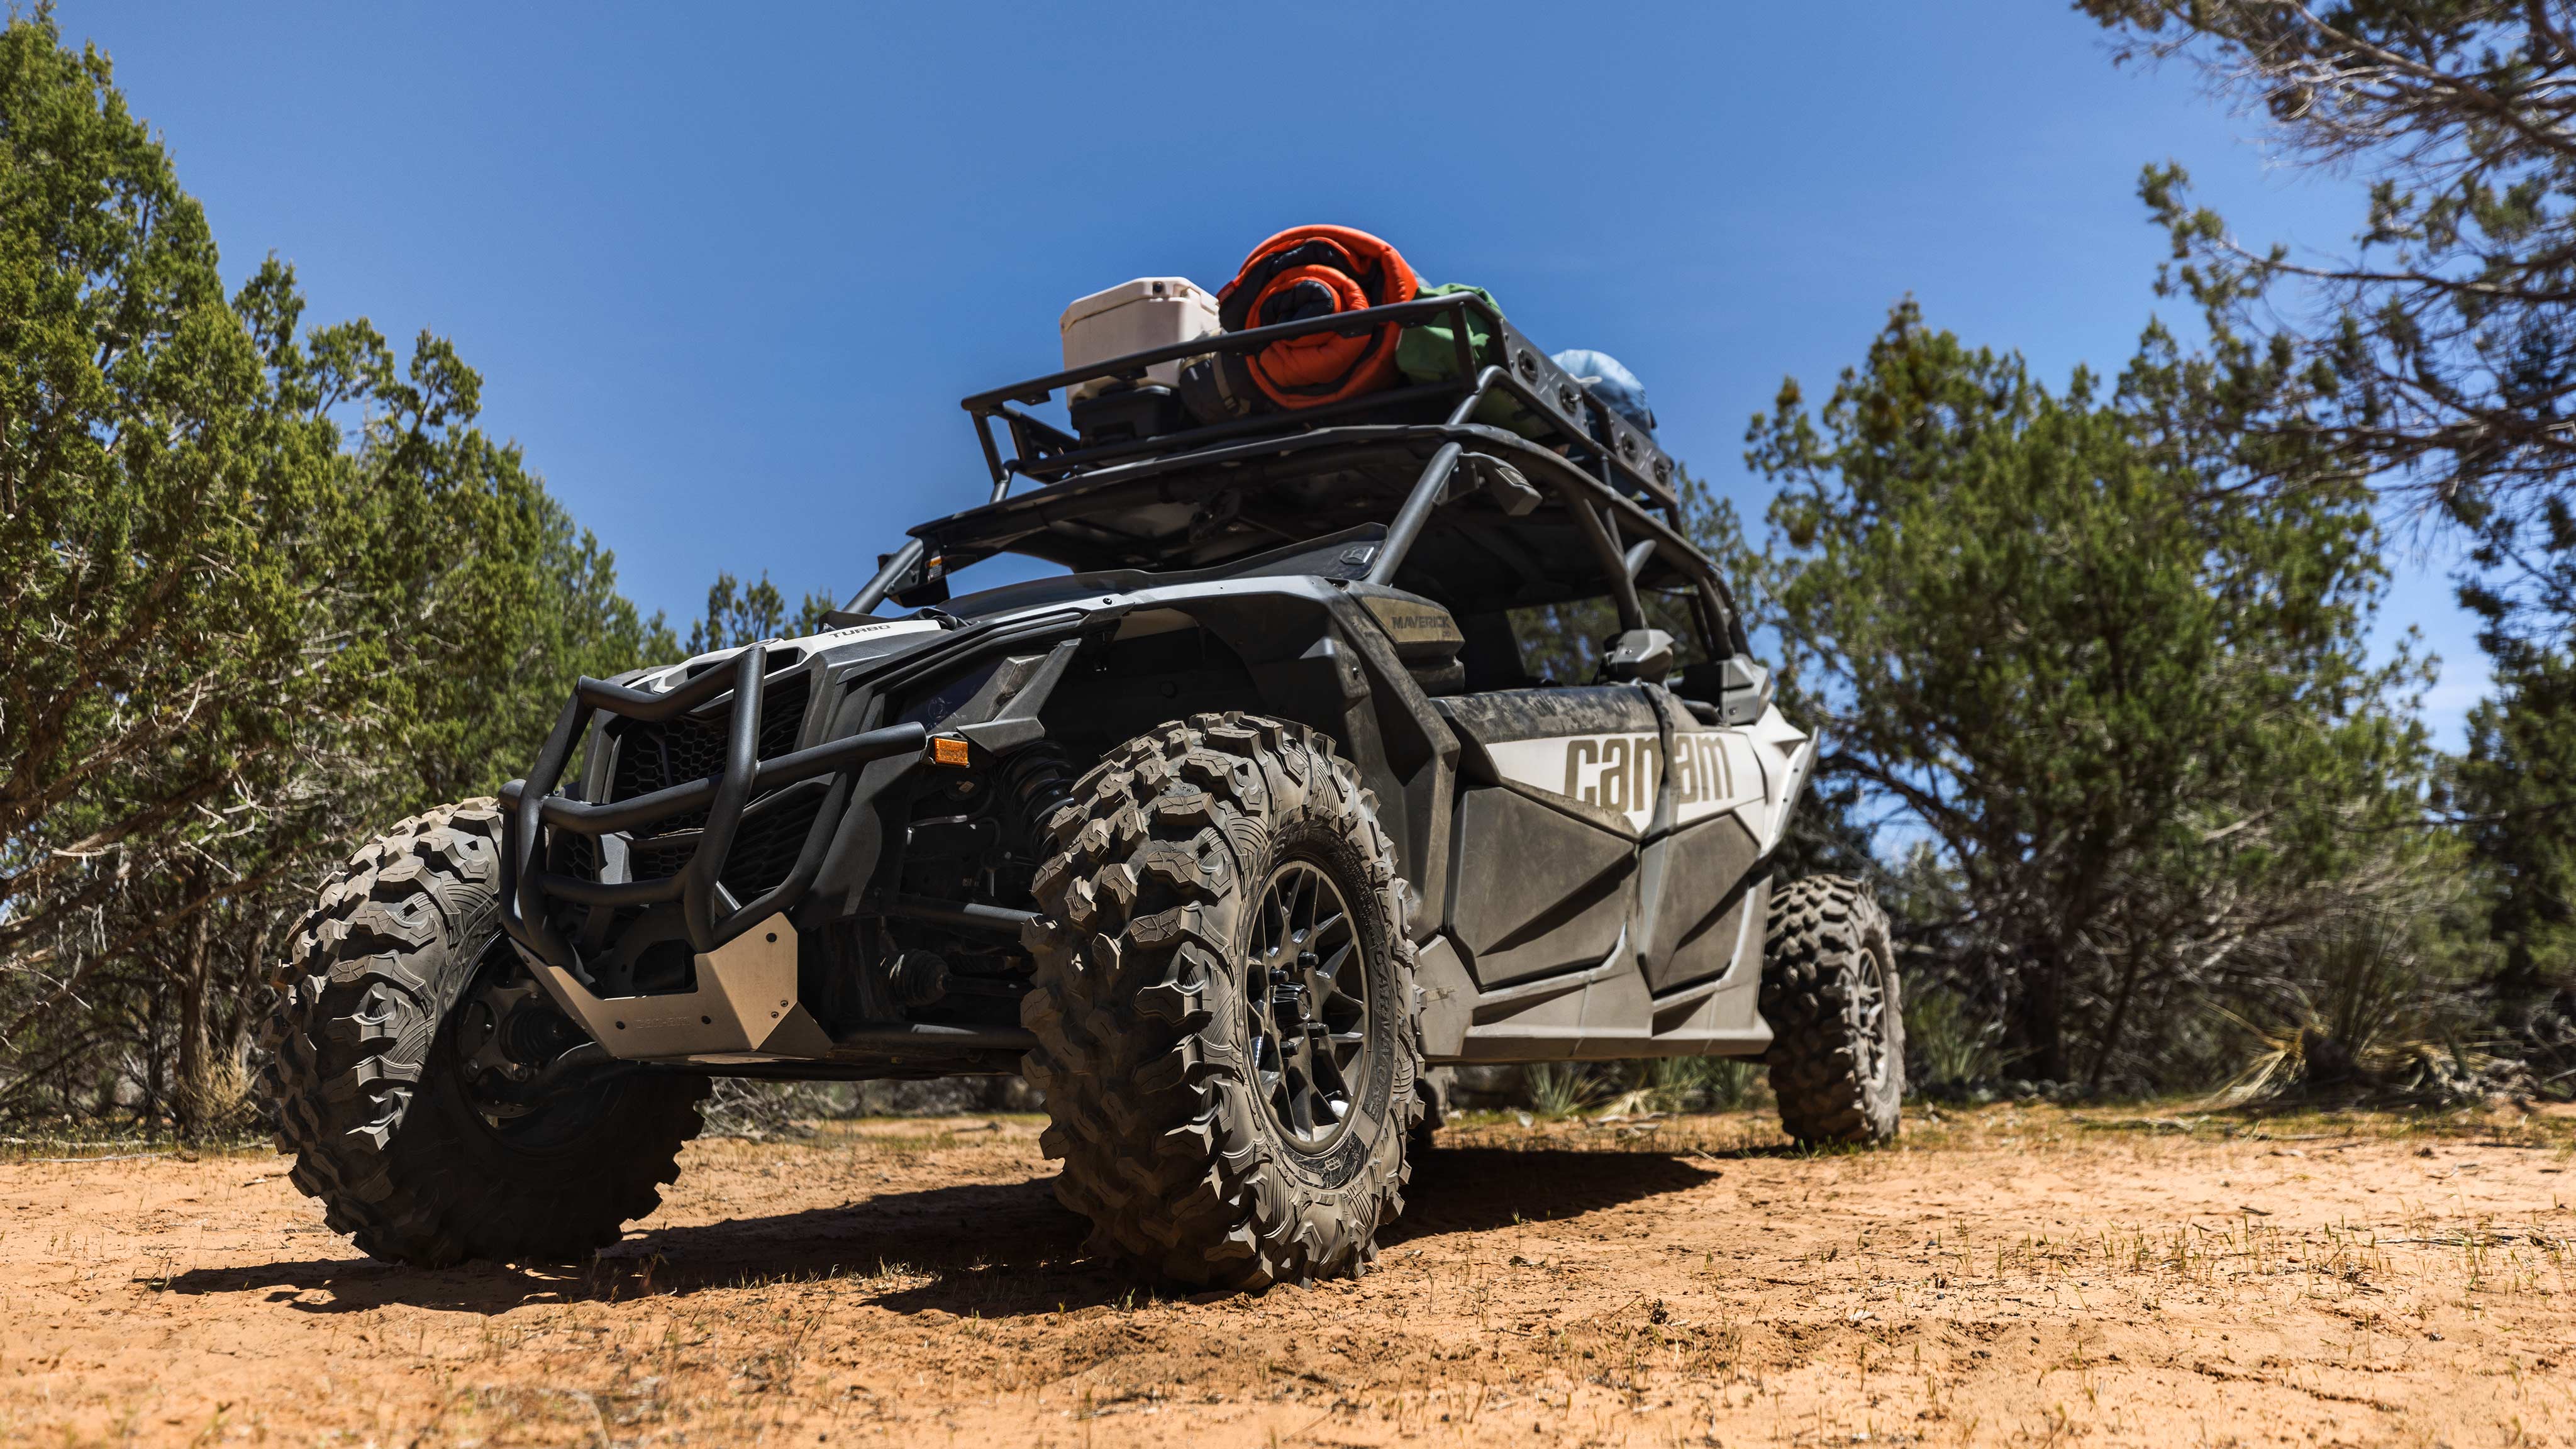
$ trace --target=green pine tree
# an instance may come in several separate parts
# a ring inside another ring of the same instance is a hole
[[[2427,752],[2402,697],[2408,666],[2370,667],[2363,632],[2383,576],[2367,493],[2358,485],[2287,490],[2231,489],[2230,428],[2174,408],[2180,375],[2200,366],[2157,330],[2110,396],[2084,371],[2052,393],[2015,358],[1973,349],[1926,326],[1908,302],[1816,413],[1792,381],[1750,431],[1748,462],[1778,483],[1762,589],[1787,669],[1827,741],[1826,766],[1861,785],[1933,844],[1963,911],[1945,930],[1954,985],[1999,1004],[2016,1072],[2061,1081],[2152,1079],[2199,1007],[2245,985],[2230,973],[2260,945],[2352,907],[2348,887],[2404,856]]]

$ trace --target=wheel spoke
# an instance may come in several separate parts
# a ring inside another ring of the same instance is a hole
[[[1335,1036],[1328,1040],[1327,1052],[1337,1076],[1346,1079],[1358,1074],[1363,1041],[1357,1033],[1346,1036]]]
[[[1340,1049],[1335,1039],[1317,1026],[1309,1031],[1309,1049],[1313,1059],[1320,1067],[1319,1075],[1328,1074],[1337,1086],[1345,1085],[1346,1074],[1343,1070],[1350,1060]]]
[[[1313,975],[1324,984],[1332,988],[1337,995],[1341,994],[1338,975],[1353,953],[1353,943],[1346,942],[1327,956],[1323,956]]]

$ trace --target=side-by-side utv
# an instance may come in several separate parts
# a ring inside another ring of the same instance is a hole
[[[917,527],[829,628],[579,685],[523,782],[401,823],[329,880],[282,970],[262,1078],[299,1186],[369,1253],[408,1262],[579,1257],[656,1207],[713,1076],[829,1080],[1020,1072],[1044,1092],[1062,1201],[1094,1224],[1093,1248],[1150,1276],[1228,1287],[1360,1272],[1401,1201],[1436,1065],[1713,1055],[1767,1058],[1788,1134],[1807,1143],[1876,1142],[1896,1132],[1903,1071],[1899,1000],[1884,916],[1852,881],[1775,881],[1771,864],[1815,747],[1775,706],[1724,580],[1682,533],[1675,462],[1474,294],[1454,294],[1199,337],[966,398],[992,480],[985,503]],[[1238,357],[1296,338],[1430,327],[1456,348],[1450,377],[1209,422],[1155,395],[1154,368]],[[1580,679],[1533,677],[1528,630],[1586,600],[1616,623]],[[948,574],[1002,552],[1061,566],[1062,574],[950,598]],[[1068,431],[1026,409],[1093,383]]]

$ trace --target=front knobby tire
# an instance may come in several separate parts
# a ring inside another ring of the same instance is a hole
[[[1886,914],[1863,884],[1845,877],[1815,877],[1792,884],[1771,898],[1759,1008],[1775,1036],[1766,1058],[1785,1133],[1808,1146],[1882,1143],[1896,1137],[1905,1082],[1902,1002]]]
[[[325,1205],[327,1223],[376,1258],[434,1267],[468,1259],[571,1261],[616,1240],[624,1222],[650,1214],[676,1173],[677,1150],[700,1130],[704,1078],[639,1074],[587,1078],[524,1104],[495,1097],[496,1073],[535,1077],[538,1062],[585,1039],[544,998],[498,929],[502,816],[491,799],[475,799],[409,819],[358,853],[328,880],[274,981],[279,996],[265,1030],[259,1088],[276,1115],[279,1151],[295,1156],[292,1183]]]
[[[1373,800],[1325,738],[1296,725],[1232,712],[1171,723],[1121,746],[1087,774],[1049,824],[1057,851],[1035,880],[1042,915],[1027,934],[1038,968],[1021,1019],[1039,1040],[1024,1066],[1051,1114],[1043,1148],[1064,1163],[1056,1195],[1093,1224],[1089,1250],[1148,1274],[1191,1284],[1241,1289],[1360,1273],[1375,1255],[1377,1231],[1401,1212],[1409,1138],[1421,1113],[1419,1013],[1401,882]]]

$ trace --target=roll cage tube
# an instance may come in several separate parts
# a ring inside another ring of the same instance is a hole
[[[1739,615],[1710,561],[1660,520],[1612,487],[1553,454],[1541,452],[1539,474],[1574,515],[1607,576],[1624,631],[1647,627],[1635,582],[1650,557],[1662,556],[1692,576],[1717,617],[1703,620],[1712,640],[1722,640],[1737,653],[1750,653]],[[1370,584],[1389,585],[1434,510],[1449,497],[1448,480],[1463,458],[1463,445],[1451,440],[1434,455],[1400,509],[1367,576]],[[1448,427],[1462,426],[1493,390],[1500,389],[1533,406],[1541,403],[1534,391],[1499,365],[1482,370],[1476,389],[1452,411]],[[1622,513],[1631,524],[1644,523],[1652,534],[1624,550],[1612,530]],[[1610,504],[1607,520],[1595,500]]]
[[[1175,486],[1174,473],[1199,472],[1241,459],[1270,458],[1308,448],[1367,442],[1430,440],[1459,444],[1461,456],[1445,465],[1438,451],[1409,488],[1371,565],[1390,578],[1471,457],[1491,457],[1511,464],[1555,497],[1589,498],[1597,519],[1605,512],[1616,519],[1625,535],[1654,545],[1652,552],[1694,580],[1709,639],[1741,655],[1752,653],[1738,612],[1717,567],[1664,518],[1547,448],[1485,425],[1440,423],[1324,429],[1119,466],[1094,479],[1073,480],[919,526],[916,535],[951,558],[979,558],[1014,548],[1017,538],[1107,509],[1190,497],[1193,486]],[[1598,555],[1605,573],[1614,579],[1626,576],[1626,558]],[[834,622],[855,622],[855,615],[842,615]]]
[[[920,563],[927,547],[922,539],[912,536],[885,558],[877,574],[836,614],[853,618],[870,614],[894,585]],[[995,501],[999,501],[1000,493],[997,489]]]
[[[1622,632],[1644,629],[1646,624],[1634,577],[1629,573],[1618,541],[1590,500],[1579,495],[1568,496],[1559,492],[1569,510],[1580,521],[1581,529],[1609,580]]]
[[[711,668],[664,694],[638,690],[586,677],[580,680],[527,779],[504,785],[505,825],[500,912],[503,931],[540,959],[587,980],[575,951],[545,920],[548,896],[598,908],[680,902],[684,931],[694,952],[709,953],[798,898],[812,885],[856,771],[875,759],[923,751],[928,732],[917,722],[870,731],[762,761],[757,746],[768,649],[754,644],[739,651],[731,669]],[[595,712],[655,724],[715,701],[730,692],[734,699],[720,774],[612,803],[592,804],[552,794]],[[755,792],[827,775],[835,780],[787,878],[750,903],[732,904],[718,880],[744,812]],[[603,883],[545,871],[539,857],[548,827],[593,839],[701,808],[707,812],[689,861],[668,878]]]
[[[1454,441],[1442,444],[1412,489],[1381,544],[1364,580],[1372,585],[1391,586],[1397,572],[1434,510],[1449,498],[1448,483],[1464,455],[1463,445]],[[1587,495],[1567,488],[1552,475],[1548,475],[1551,488],[1579,521],[1584,536],[1609,579],[1623,630],[1644,627],[1642,608],[1635,590],[1634,572]],[[1637,547],[1651,550],[1654,541],[1648,539]]]

